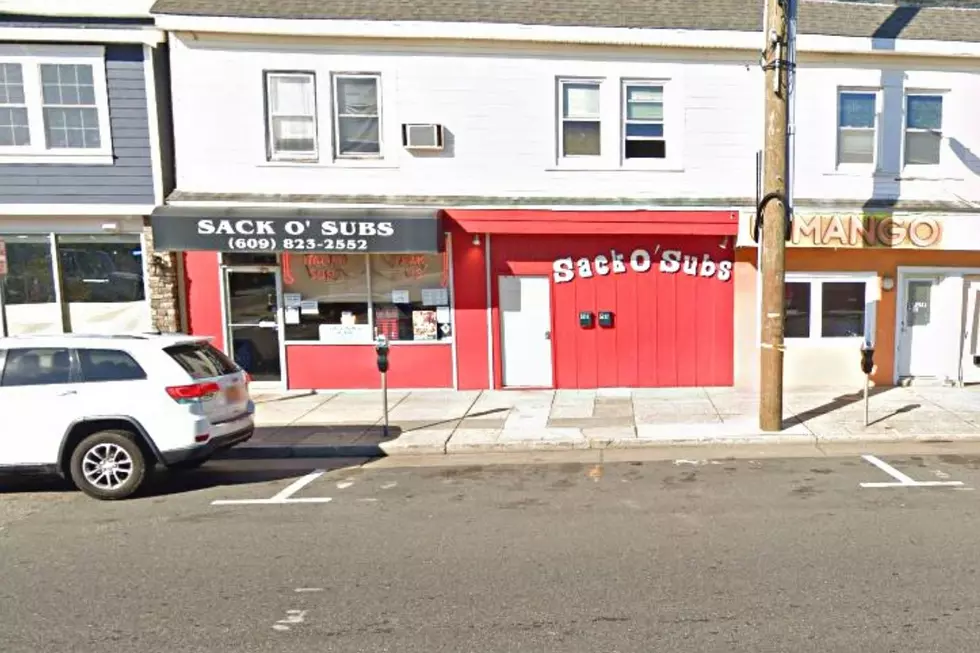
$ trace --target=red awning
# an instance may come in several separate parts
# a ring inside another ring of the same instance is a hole
[[[526,210],[503,210],[445,209],[442,213],[468,233],[553,235],[558,234],[631,234],[729,236],[737,236],[739,215],[737,211],[667,211],[645,210],[604,211]]]

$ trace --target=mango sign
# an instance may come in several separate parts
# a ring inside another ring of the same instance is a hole
[[[938,247],[942,240],[942,225],[937,219],[924,217],[863,216],[843,215],[798,215],[794,216],[790,241],[791,245],[803,247],[893,248],[929,249]]]

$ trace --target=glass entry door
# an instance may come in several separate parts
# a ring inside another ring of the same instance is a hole
[[[255,381],[282,382],[282,352],[278,302],[280,281],[278,271],[229,268],[225,270],[225,286],[228,352],[241,367],[250,373]]]

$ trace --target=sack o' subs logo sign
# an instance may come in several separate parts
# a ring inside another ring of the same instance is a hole
[[[657,261],[660,273],[671,274],[681,274],[716,279],[723,282],[730,281],[732,274],[732,262],[727,260],[714,261],[708,253],[701,256],[684,254],[681,250],[673,249],[661,250],[659,245],[652,254],[647,250],[642,248],[633,249],[627,261],[626,255],[613,249],[609,255],[601,254],[591,259],[586,257],[575,259],[570,256],[553,261],[553,279],[556,284],[571,282],[575,277],[584,278],[626,273],[629,268],[635,272],[642,273],[650,271]]]

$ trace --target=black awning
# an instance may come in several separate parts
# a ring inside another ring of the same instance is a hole
[[[438,210],[384,208],[378,209],[345,208],[327,209],[252,207],[248,208],[166,206],[155,209],[151,217],[154,248],[163,251],[197,250],[227,252],[267,253],[274,252],[432,253],[442,251],[444,243]]]

